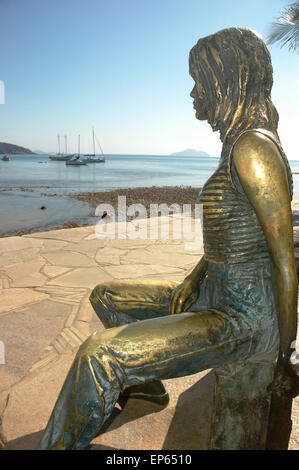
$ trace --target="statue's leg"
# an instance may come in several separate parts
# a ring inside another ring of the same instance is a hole
[[[112,281],[105,283],[101,283],[94,288],[90,296],[90,301],[98,317],[106,328],[114,327],[146,319],[169,315],[169,300],[172,291],[180,282],[163,280],[131,280],[124,280]],[[128,387],[119,395],[118,402],[123,409],[129,398],[137,398],[150,401],[164,406],[168,404],[169,400],[169,396],[160,380],[155,379],[148,382]]]
[[[227,364],[215,370],[215,383],[213,411],[210,441],[210,450],[265,450],[266,444],[271,398],[271,388],[273,384],[277,355],[277,347],[273,351],[255,356],[248,360],[231,364]]]
[[[97,315],[105,327],[109,328],[151,318],[156,318],[162,316],[169,315],[169,301],[172,290],[180,283],[175,281],[151,280],[122,280],[118,281],[113,281],[97,285],[93,290],[90,296],[90,301]]]
[[[83,449],[95,437],[104,421],[110,416],[120,393],[126,387],[154,379],[166,379],[190,375],[209,368],[218,367],[229,361],[244,360],[252,354],[252,337],[255,333],[244,330],[241,322],[230,319],[219,311],[186,313],[141,321],[95,333],[81,345],[57,401],[39,446],[38,449]]]

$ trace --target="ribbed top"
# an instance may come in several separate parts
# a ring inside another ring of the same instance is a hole
[[[249,202],[238,179],[236,172],[231,167],[232,146],[228,154],[223,156],[217,169],[212,176],[208,179],[199,195],[199,202],[203,204],[203,236],[205,256],[206,260],[216,263],[228,264],[261,261],[270,259],[265,236],[253,208]],[[252,129],[252,131],[261,133],[269,137],[268,131]],[[271,139],[275,142],[280,150],[278,143],[271,134]]]

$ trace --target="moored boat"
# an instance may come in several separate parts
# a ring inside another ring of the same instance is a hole
[[[101,157],[96,156],[95,151],[95,139],[94,128],[92,128],[93,146],[93,154],[84,154],[84,156],[88,158],[84,159],[89,163],[105,163],[105,160],[103,152],[101,147],[99,143],[98,144],[101,150],[101,152],[103,156]]]
[[[48,157],[52,160],[57,161],[67,161],[71,160],[74,156],[76,154],[62,155],[64,154],[60,155],[56,154],[55,155],[51,155]]]
[[[67,154],[67,136],[65,136],[65,153],[61,153],[60,148],[60,138],[59,133],[57,137],[58,139],[58,153],[50,155],[49,156],[50,159],[56,161],[67,161],[72,159],[72,156],[73,158],[75,154]]]
[[[10,159],[9,154],[4,154],[3,158],[2,156],[2,161],[9,161]]]
[[[93,154],[89,155],[84,155],[88,157],[85,159],[87,162],[88,163],[105,163],[105,158],[101,157],[97,157],[96,155]]]
[[[72,165],[76,166],[81,165],[87,165],[87,161],[80,158],[81,157],[80,152],[80,134],[78,137],[78,153],[75,158],[70,160],[66,161],[66,165]]]
[[[75,157],[77,158],[67,161],[66,160],[66,165],[75,165],[73,166],[82,165],[87,165],[87,161],[86,160],[82,160],[80,157],[80,156]]]

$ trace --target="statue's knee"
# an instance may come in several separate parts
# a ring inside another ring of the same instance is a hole
[[[96,304],[100,301],[104,299],[105,299],[105,295],[109,284],[107,283],[102,283],[95,286],[90,295],[89,299],[92,304]]]
[[[77,353],[77,358],[83,359],[84,358],[88,359],[92,357],[96,357],[98,358],[103,354],[107,354],[111,348],[111,343],[116,335],[119,328],[113,328],[115,329],[105,330],[98,332],[96,331],[89,336],[81,345]]]
[[[99,348],[100,340],[98,332],[93,332],[81,345],[77,353],[77,358],[80,358],[81,360],[85,358],[89,358],[95,355],[98,348]]]

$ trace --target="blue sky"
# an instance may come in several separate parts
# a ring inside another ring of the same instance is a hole
[[[188,52],[199,38],[231,26],[251,27],[265,38],[269,30],[269,25],[291,1],[271,0],[147,0],[0,0],[0,19],[2,46],[0,53],[0,79],[5,83],[5,104],[0,104],[0,140],[50,152],[57,150],[57,134],[68,136],[68,151],[77,151],[78,133],[81,137],[81,151],[86,153],[92,150],[92,126],[105,153],[142,154],[167,154],[187,148],[201,149],[215,156],[220,154],[221,144],[217,133],[213,133],[209,125],[195,119],[190,92],[194,84],[188,73]],[[297,138],[299,98],[299,55],[277,45],[269,46],[274,70],[273,101],[280,115],[279,133],[285,150],[289,159],[299,159]]]

